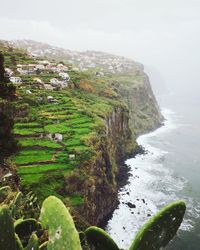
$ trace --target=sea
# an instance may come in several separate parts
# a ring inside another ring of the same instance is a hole
[[[181,226],[176,236],[168,245],[165,249],[170,250],[200,250],[200,109],[200,98],[198,98],[198,94],[190,97],[182,95],[175,95],[172,93],[158,97],[162,113],[165,118],[164,125],[156,130],[138,137],[138,144],[145,148],[146,153],[137,155],[133,158],[127,159],[126,163],[130,168],[130,175],[127,185],[120,189],[118,195],[120,203],[107,225],[106,230],[113,238],[121,249],[128,249],[138,230],[162,207],[175,200],[184,200],[187,205],[187,210]],[[132,204],[134,208],[128,206],[128,202]]]

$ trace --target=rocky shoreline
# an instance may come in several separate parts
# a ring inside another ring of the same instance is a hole
[[[137,155],[147,154],[148,152],[143,146],[139,145],[138,145],[132,153],[132,154],[126,156],[126,158],[121,159],[121,161],[119,164],[119,171],[116,179],[117,181],[117,194],[119,193],[120,189],[121,189],[129,183],[129,178],[132,174],[130,172],[130,165],[129,165],[125,163],[126,159],[130,158],[134,158]],[[104,229],[106,228],[108,221],[112,218],[113,214],[113,213],[120,203],[120,202],[117,195],[117,201],[111,212],[107,215],[104,218],[99,224],[98,222],[98,226]],[[165,124],[162,122],[150,131],[148,131],[145,133],[151,132],[163,126]],[[127,205],[131,208],[135,207],[134,206],[134,204],[130,203],[129,205],[127,202]],[[164,116],[163,119],[164,121]],[[143,134],[145,134],[144,132]]]

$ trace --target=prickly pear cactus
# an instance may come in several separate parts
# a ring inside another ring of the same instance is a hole
[[[77,232],[72,218],[70,214],[65,206],[60,199],[57,198],[53,196],[49,196],[43,203],[40,216],[40,219],[43,226],[45,228],[48,230],[49,237],[49,241],[47,247],[48,250],[81,250],[81,247],[78,232]]]
[[[22,198],[22,193],[20,192],[18,192],[14,200],[11,204],[10,207],[13,218],[14,217],[21,202]]]
[[[15,234],[16,246],[16,250],[24,250],[23,246],[20,239],[19,238],[17,234]]]
[[[137,234],[135,239],[132,244],[129,250],[157,250],[161,248],[161,247],[165,247],[169,242],[175,235],[182,221],[186,210],[186,206],[184,202],[182,201],[177,201],[170,204],[162,209],[145,224],[142,228]]]
[[[38,250],[39,248],[39,241],[37,235],[34,233],[33,233],[30,238],[28,242],[28,244],[25,248],[24,250]]]
[[[16,247],[16,243],[15,236],[14,227],[10,211],[8,207],[8,206],[3,205],[5,206],[0,207],[0,249],[11,250],[17,249]]]
[[[1,202],[7,197],[8,193],[12,191],[10,187],[8,186],[4,186],[0,188],[0,202]]]
[[[31,218],[23,220],[24,219],[18,219],[14,224],[16,234],[18,235],[24,247],[28,243],[30,236],[31,238],[32,233],[40,229],[41,228],[40,223],[36,220],[32,218]]]
[[[94,226],[90,226],[85,232],[87,240],[89,244],[95,247],[95,250],[119,250],[118,246],[117,245],[113,240],[103,229]]]

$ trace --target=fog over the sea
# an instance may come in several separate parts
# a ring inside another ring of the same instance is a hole
[[[0,0],[1,11],[0,24],[0,39],[31,39],[75,50],[97,50],[110,52],[132,58],[148,66],[146,70],[154,68],[161,75],[157,78],[155,72],[149,72],[153,79],[158,79],[163,78],[168,87],[172,91],[188,93],[191,92],[197,93],[200,89],[199,77],[200,57],[200,0],[87,0],[59,0],[55,1],[49,0],[20,0],[16,1],[10,0]]]

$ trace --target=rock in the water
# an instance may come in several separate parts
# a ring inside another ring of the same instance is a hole
[[[131,208],[136,208],[136,205],[130,202],[128,202],[127,205]]]

